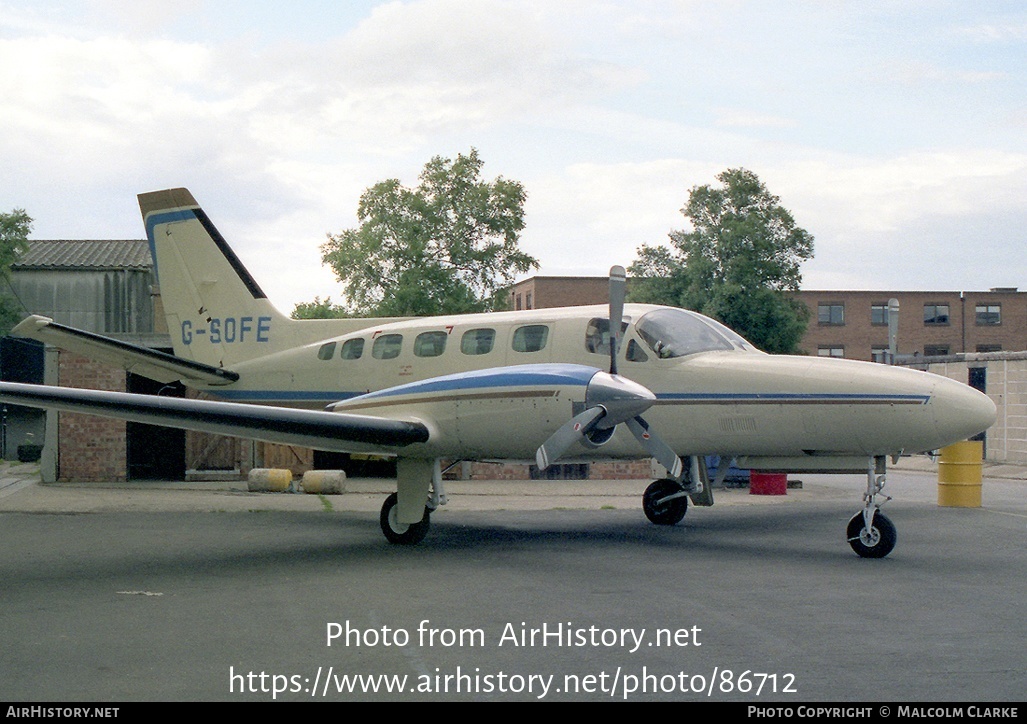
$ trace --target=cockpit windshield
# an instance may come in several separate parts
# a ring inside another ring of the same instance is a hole
[[[677,309],[660,309],[646,314],[639,319],[636,328],[637,333],[660,359],[680,357],[700,352],[722,350],[735,350],[756,351],[755,347],[727,327],[713,320],[693,312]]]

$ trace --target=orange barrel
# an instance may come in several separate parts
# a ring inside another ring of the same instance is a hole
[[[948,507],[982,507],[982,467],[983,445],[981,441],[962,441],[941,449],[938,467],[938,505]]]
[[[785,495],[787,492],[787,473],[762,473],[754,471],[750,471],[750,494],[755,495]]]

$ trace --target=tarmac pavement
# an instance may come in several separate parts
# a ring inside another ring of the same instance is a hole
[[[753,496],[744,488],[717,489],[715,508],[691,512],[679,526],[647,525],[639,507],[646,481],[464,481],[446,483],[451,502],[432,517],[432,531],[422,546],[389,546],[378,531],[378,511],[394,480],[349,480],[344,495],[248,492],[246,482],[40,483],[37,465],[0,465],[0,525],[4,529],[0,675],[0,701],[105,701],[630,700],[779,702],[1019,702],[1023,700],[1027,548],[1027,475],[1006,467],[986,469],[981,510],[937,506],[937,477],[927,461],[910,461],[890,471],[885,492],[895,497],[885,508],[899,527],[899,547],[885,560],[859,559],[843,540],[846,519],[860,508],[865,481],[861,475],[792,475],[803,486],[782,496]],[[522,631],[557,625],[652,636],[659,630],[689,632],[688,645],[645,645],[513,643]],[[403,677],[407,689],[343,689],[340,676]],[[481,631],[481,642],[422,641],[418,630],[424,624],[451,634]],[[326,643],[326,630],[353,625],[358,639]],[[409,644],[386,645],[385,630],[409,632]],[[755,675],[768,685],[762,693],[740,688]],[[546,694],[524,688],[525,681],[552,681]],[[487,689],[500,676],[515,687]],[[273,691],[264,675],[290,685]]]
[[[0,462],[0,512],[48,513],[147,512],[218,512],[272,510],[295,511],[318,510],[378,512],[384,496],[395,491],[395,480],[355,478],[347,480],[343,494],[304,494],[297,481],[288,493],[250,492],[246,480],[205,482],[183,481],[79,482],[41,483],[38,464]],[[612,509],[639,508],[642,493],[651,480],[589,480],[585,481],[515,480],[446,481],[447,510],[495,510]],[[827,498],[851,497],[854,510],[859,509],[864,482],[860,475],[790,474],[790,487],[786,496],[750,495],[746,487],[715,488],[715,505],[776,505]],[[937,464],[926,458],[905,458],[889,468],[886,493],[902,500],[937,501]],[[985,465],[983,491],[984,503],[1010,505],[1027,504],[1027,466]]]

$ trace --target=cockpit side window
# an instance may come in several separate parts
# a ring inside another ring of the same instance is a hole
[[[645,362],[649,359],[642,347],[635,339],[631,339],[627,346],[625,357],[627,361],[636,362]]]
[[[744,349],[755,350],[753,346],[728,329],[700,315],[683,310],[673,309],[660,309],[642,316],[636,327],[637,333],[651,350],[661,359],[674,358],[707,351]]]

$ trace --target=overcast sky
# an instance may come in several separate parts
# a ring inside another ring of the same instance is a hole
[[[412,185],[430,157],[479,150],[486,176],[518,179],[528,191],[522,247],[541,261],[540,275],[604,275],[613,263],[630,264],[641,243],[663,243],[669,231],[686,226],[680,211],[692,186],[713,183],[720,170],[741,166],[754,170],[816,240],[816,258],[803,267],[805,288],[967,290],[1027,284],[1027,3],[980,0],[726,1],[457,0],[238,2],[228,0],[0,2],[0,212],[23,207],[35,220],[32,239],[143,238],[136,193],[178,186],[188,187],[276,304],[288,313],[296,302],[342,295],[334,276],[319,260],[324,234],[354,227],[361,191],[386,177]]]

